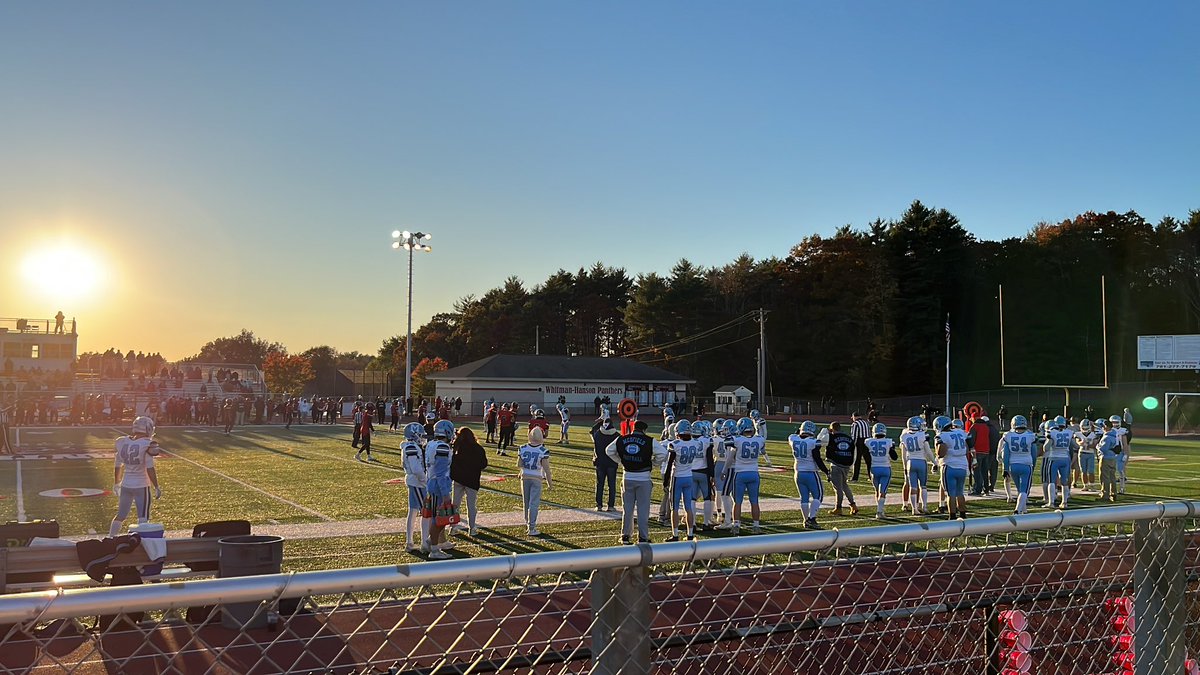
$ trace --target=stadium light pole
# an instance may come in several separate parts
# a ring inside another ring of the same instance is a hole
[[[405,396],[404,404],[407,412],[408,403],[411,398],[412,379],[412,359],[411,354],[412,332],[412,290],[413,268],[413,250],[431,252],[431,247],[423,242],[433,238],[430,234],[419,232],[397,231],[392,231],[392,249],[405,249],[408,253],[408,299],[406,353]]]

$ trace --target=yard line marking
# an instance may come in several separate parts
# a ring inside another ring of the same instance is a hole
[[[335,522],[333,518],[292,501],[264,490],[228,475],[172,452],[163,450],[162,454],[168,455],[176,458],[247,488],[253,490],[271,498],[289,505],[319,518],[327,522]]]
[[[16,463],[16,486],[17,508],[18,521],[22,522],[26,521],[26,516],[23,498],[23,488],[22,463],[19,459]]]

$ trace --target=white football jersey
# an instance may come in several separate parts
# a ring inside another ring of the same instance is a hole
[[[1049,429],[1046,433],[1046,439],[1043,448],[1046,458],[1053,460],[1069,459],[1071,447],[1073,439],[1073,433],[1068,430],[1061,430]]]
[[[1010,431],[1003,434],[1000,440],[1000,449],[1008,460],[1008,464],[1032,465],[1034,461],[1033,455],[1036,448],[1036,435],[1032,432],[1027,430],[1023,432]]]
[[[734,472],[741,472],[758,471],[758,458],[765,453],[765,440],[758,436],[737,436],[732,439],[733,466]]]
[[[124,436],[117,439],[115,443],[115,459],[114,466],[124,465],[124,471],[122,475],[121,486],[131,488],[140,488],[149,487],[151,483],[148,474],[148,469],[155,466],[154,459],[160,452],[159,444],[150,437],[142,437],[135,439],[128,436]]]
[[[817,472],[818,468],[815,458],[820,449],[820,445],[817,439],[813,437],[803,437],[796,434],[788,435],[788,441],[794,460],[795,471],[798,473],[803,472]]]

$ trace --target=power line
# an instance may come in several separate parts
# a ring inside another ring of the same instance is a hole
[[[633,358],[639,355],[655,352],[661,352],[662,350],[680,346],[703,339],[719,332],[753,319],[757,317],[757,311],[750,312],[724,323],[697,333],[691,334],[675,340],[657,345],[653,345],[640,349],[627,352],[622,356],[629,358]]]
[[[758,339],[758,334],[751,334],[716,346],[707,348],[684,354],[664,357],[647,361],[640,361],[641,363],[648,364],[667,361],[671,359],[683,358],[718,349],[750,339]]]

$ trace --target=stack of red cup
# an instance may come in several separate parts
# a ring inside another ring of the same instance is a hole
[[[1031,671],[1032,659],[1029,652],[1032,643],[1031,634],[1027,631],[1028,625],[1028,618],[1025,612],[1021,610],[1013,609],[999,612],[1000,632],[1000,663],[1001,675],[1022,675]]]
[[[1125,596],[1107,599],[1104,606],[1112,612],[1111,625],[1116,633],[1109,638],[1114,648],[1113,661],[1120,670],[1120,675],[1133,675],[1135,659],[1133,635],[1135,625],[1133,597]]]

